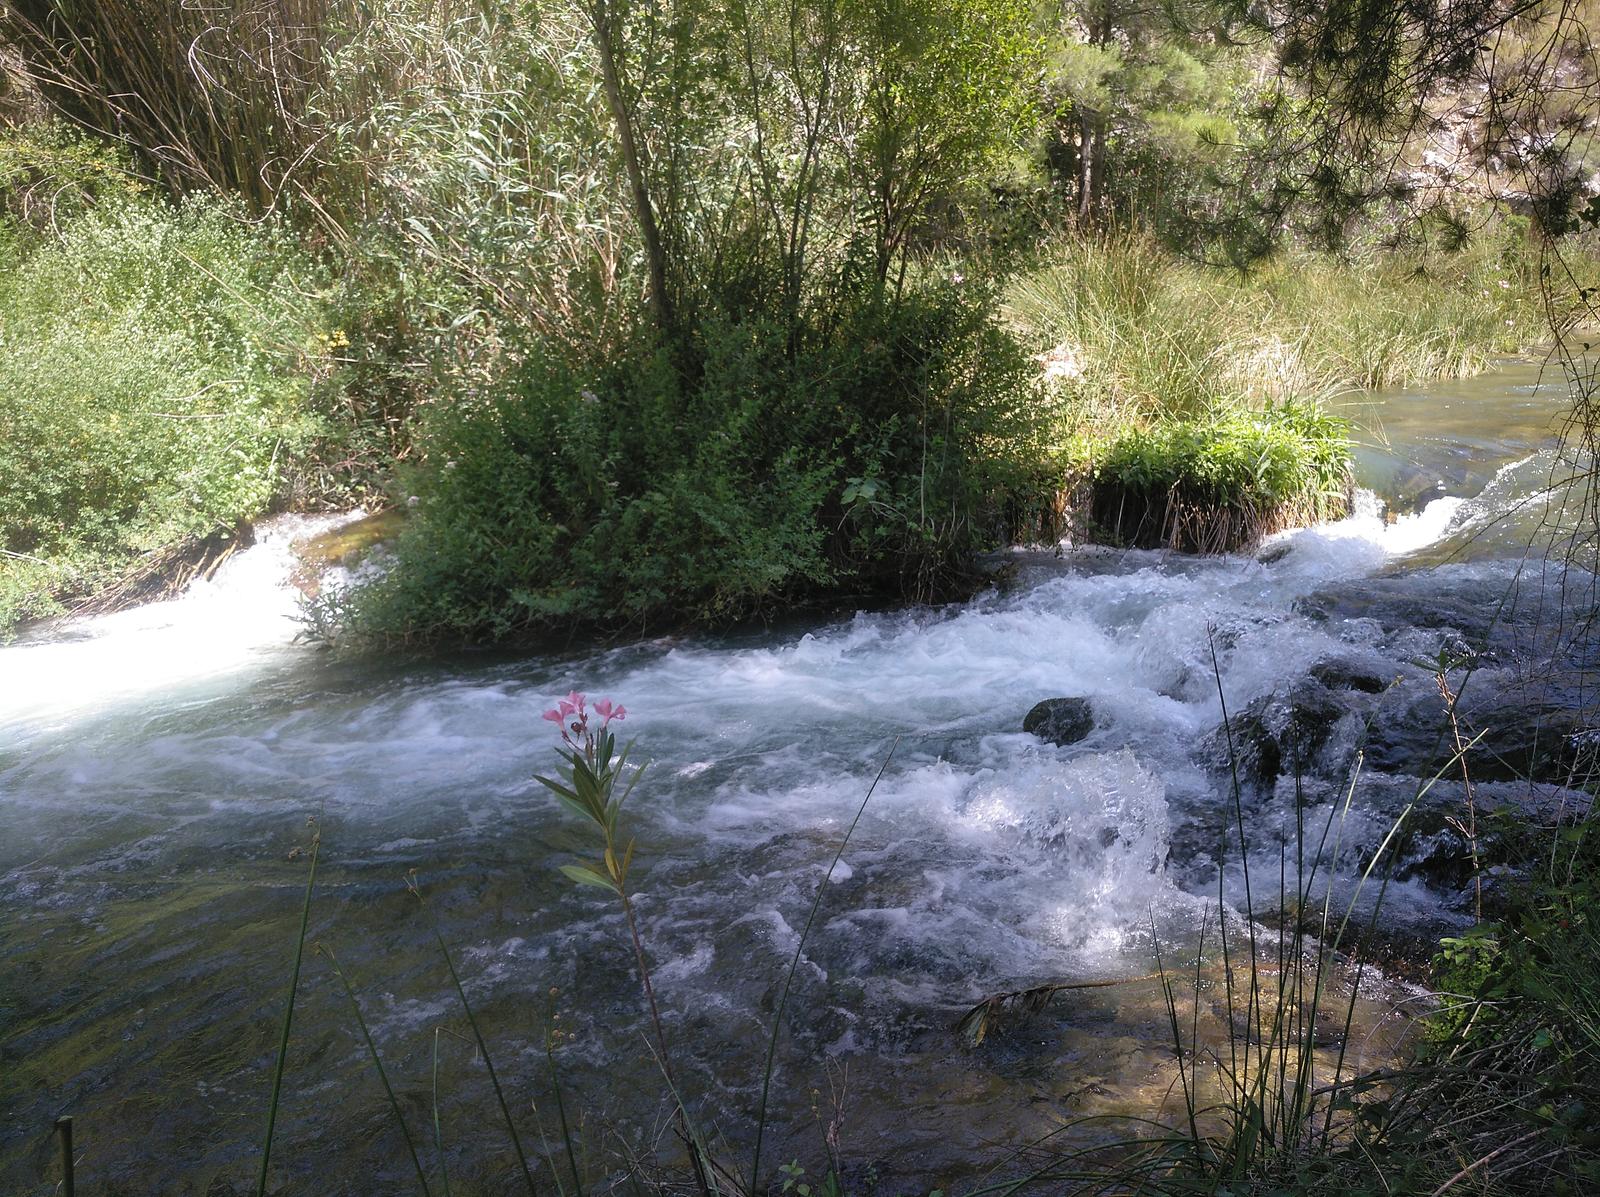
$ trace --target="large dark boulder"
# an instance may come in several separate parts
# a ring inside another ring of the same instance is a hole
[[[1088,699],[1080,697],[1057,697],[1043,700],[1035,705],[1024,718],[1022,730],[1057,746],[1066,746],[1082,740],[1092,732],[1095,725],[1093,709]]]
[[[1342,773],[1349,762],[1323,758],[1337,727],[1350,710],[1333,691],[1315,679],[1305,679],[1286,693],[1270,695],[1251,702],[1212,735],[1206,749],[1212,764],[1226,771],[1236,764],[1241,783],[1269,792],[1280,775]]]

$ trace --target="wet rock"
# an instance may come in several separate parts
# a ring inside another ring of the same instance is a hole
[[[1257,553],[1257,560],[1263,564],[1273,564],[1287,557],[1292,549],[1292,542],[1288,540],[1282,540],[1264,547]]]
[[[1335,693],[1317,679],[1305,679],[1285,695],[1271,695],[1254,701],[1229,719],[1227,728],[1214,732],[1208,745],[1208,756],[1222,769],[1230,768],[1230,743],[1242,783],[1270,791],[1279,776],[1288,773],[1313,773],[1328,768],[1341,771],[1341,762],[1320,760],[1348,709]]]
[[[1488,694],[1469,691],[1458,705],[1457,715],[1463,742],[1482,736],[1467,754],[1468,774],[1476,781],[1511,781],[1566,782],[1593,766],[1595,754],[1581,713],[1540,697],[1524,697],[1514,693]],[[1428,776],[1448,762],[1455,748],[1439,693],[1419,688],[1408,700],[1381,707],[1369,733],[1365,756],[1371,768],[1393,773]]]
[[[1297,601],[1297,611],[1323,622],[1337,623],[1357,619],[1372,619],[1389,631],[1411,628],[1448,630],[1469,644],[1482,645],[1488,641],[1504,598],[1506,582],[1470,577],[1405,575],[1373,578],[1327,586]]]
[[[1057,697],[1043,700],[1035,705],[1024,718],[1023,731],[1032,734],[1045,741],[1060,746],[1066,746],[1081,741],[1094,730],[1094,713],[1089,700],[1081,697]]]
[[[1354,661],[1336,658],[1331,658],[1319,662],[1311,667],[1309,675],[1330,690],[1347,690],[1370,694],[1380,694],[1390,682],[1378,670]]]
[[[1437,891],[1456,895],[1456,905],[1465,910],[1470,904],[1473,873],[1473,844],[1467,830],[1476,824],[1478,865],[1487,880],[1521,866],[1520,836],[1506,834],[1506,815],[1517,825],[1540,828],[1557,826],[1586,818],[1592,801],[1588,794],[1557,785],[1516,781],[1474,781],[1469,804],[1467,787],[1458,779],[1443,779],[1428,785],[1426,778],[1364,773],[1357,787],[1357,802],[1369,812],[1374,840],[1364,848],[1360,863],[1364,868],[1387,829],[1409,807],[1397,841],[1394,876],[1399,881],[1417,880]]]

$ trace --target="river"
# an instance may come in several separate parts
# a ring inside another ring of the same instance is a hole
[[[1277,536],[1257,554],[1201,559],[1093,548],[1007,554],[1006,582],[965,604],[535,656],[491,654],[355,663],[298,643],[291,543],[335,521],[288,518],[182,598],[23,637],[0,655],[0,1191],[55,1192],[54,1117],[73,1114],[87,1192],[219,1194],[251,1191],[314,818],[322,840],[309,939],[332,949],[352,981],[425,1159],[431,1160],[435,1052],[440,1115],[455,1192],[516,1192],[521,1182],[425,914],[405,885],[411,870],[451,949],[531,1152],[542,1153],[532,1105],[555,1136],[544,1031],[597,1183],[611,1158],[673,1137],[620,914],[599,891],[574,889],[555,869],[588,845],[532,776],[556,764],[544,708],[571,688],[620,700],[647,771],[630,804],[638,908],[681,1085],[702,1121],[744,1151],[777,995],[816,887],[878,769],[894,753],[830,884],[798,974],[780,1045],[768,1161],[817,1160],[830,1133],[846,1158],[906,1188],[954,1178],[1078,1115],[1156,1107],[1173,1079],[1163,1004],[1153,983],[1082,991],[968,1049],[949,1029],[962,1010],[997,989],[1149,974],[1158,940],[1170,959],[1189,959],[1218,902],[1218,840],[1231,797],[1217,743],[1222,704],[1281,728],[1315,671],[1339,664],[1299,803],[1287,777],[1249,796],[1250,843],[1275,895],[1285,829],[1327,818],[1368,722],[1391,729],[1360,781],[1336,871],[1341,899],[1423,770],[1404,728],[1440,723],[1437,693],[1421,660],[1490,643],[1473,686],[1497,703],[1528,678],[1535,648],[1561,642],[1564,666],[1541,677],[1546,707],[1581,707],[1590,661],[1563,631],[1592,595],[1589,573],[1544,568],[1535,533],[1571,520],[1547,494],[1569,393],[1553,368],[1514,362],[1484,377],[1359,399],[1360,510],[1342,523]],[[327,957],[307,954],[275,1147],[274,1186],[315,1194],[415,1192],[415,1179]],[[1424,845],[1385,895],[1384,926],[1425,940],[1468,920],[1463,889],[1423,862]],[[1408,990],[1380,978],[1363,1007],[1351,1061],[1372,1062],[1404,1043]],[[1056,748],[1019,730],[1040,698],[1087,695],[1097,726],[1083,742]],[[1238,909],[1243,876],[1230,859],[1219,885]]]

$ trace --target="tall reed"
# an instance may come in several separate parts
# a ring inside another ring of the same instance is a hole
[[[65,5],[54,0],[10,0],[0,8],[0,40],[19,53],[19,68],[58,113],[82,127],[128,146],[177,194],[209,189],[238,193],[254,211],[267,211],[287,192],[316,192],[317,152],[325,132],[307,118],[312,98],[326,88],[326,51],[361,7],[343,0],[100,0]]]

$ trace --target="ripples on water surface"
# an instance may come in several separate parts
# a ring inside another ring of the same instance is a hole
[[[1331,656],[1391,677],[1465,628],[1400,626],[1347,599],[1373,578],[1424,601],[1439,588],[1468,606],[1504,591],[1544,503],[1528,499],[1550,474],[1549,427],[1564,405],[1527,372],[1389,397],[1377,411],[1390,443],[1363,452],[1364,474],[1405,513],[1387,523],[1373,500],[1352,520],[1279,538],[1258,558],[1195,560],[1097,549],[1018,556],[1015,582],[958,607],[880,614],[777,633],[665,640],[572,656],[353,665],[296,646],[289,542],[318,525],[289,519],[187,596],[0,649],[0,950],[6,984],[0,1000],[0,1188],[44,1194],[55,1114],[77,1114],[86,1175],[138,1192],[204,1192],[218,1176],[243,1189],[259,1130],[304,863],[287,859],[315,815],[324,840],[312,935],[334,947],[357,983],[416,1131],[427,1116],[434,1027],[460,1022],[403,876],[419,871],[519,1105],[543,1098],[542,1034],[552,1002],[569,1034],[558,1058],[589,1123],[641,1144],[663,1131],[659,1076],[643,1054],[637,994],[617,912],[561,881],[552,867],[583,845],[529,776],[553,762],[542,706],[571,687],[621,698],[650,769],[633,802],[638,903],[687,1087],[733,1140],[744,1137],[772,1006],[815,884],[891,745],[899,748],[838,870],[802,967],[780,1076],[775,1159],[817,1154],[813,1091],[846,1093],[845,1152],[931,1179],[993,1144],[1017,1144],[1076,1114],[1156,1103],[1170,1078],[1158,991],[1150,985],[1090,992],[972,1053],[957,1048],[948,1024],[983,993],[1055,979],[1130,976],[1150,971],[1153,933],[1181,956],[1215,897],[1214,845],[1225,799],[1211,737],[1222,716],[1210,657],[1214,640],[1230,710],[1280,690]],[[386,1111],[322,961],[309,961],[277,1157],[297,1193],[386,1192],[408,1187]],[[458,1185],[509,1192],[511,1171],[471,1052],[445,1039],[440,1085]],[[1017,729],[1034,701],[1058,694],[1090,696],[1098,728],[1070,749],[1045,746]],[[1394,918],[1443,927],[1460,918],[1453,895],[1399,885]]]

